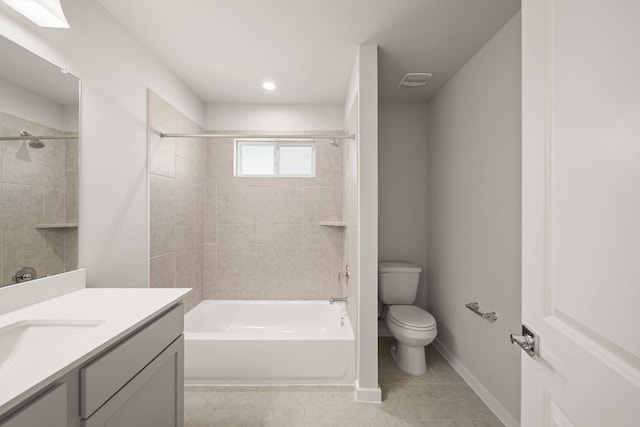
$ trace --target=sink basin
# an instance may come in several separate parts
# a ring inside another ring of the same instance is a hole
[[[101,320],[67,320],[36,319],[17,322],[0,328],[0,373],[17,361],[26,362],[36,362],[57,349],[62,348],[71,344],[91,332],[91,330],[105,322]]]

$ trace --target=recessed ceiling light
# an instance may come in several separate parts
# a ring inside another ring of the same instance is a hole
[[[61,6],[59,0],[4,0],[4,2],[29,19],[38,25],[43,27],[64,28],[70,28]]]
[[[401,80],[399,84],[398,83],[398,88],[405,87],[409,88],[416,87],[421,87],[426,85],[430,80],[433,74],[427,73],[407,73]]]
[[[276,89],[276,85],[273,82],[267,81],[265,82],[264,82],[262,86],[265,90],[272,91]]]

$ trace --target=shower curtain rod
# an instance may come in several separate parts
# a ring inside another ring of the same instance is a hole
[[[271,139],[275,138],[282,139],[355,139],[355,135],[351,134],[316,134],[308,135],[296,134],[184,134],[160,133],[161,138],[245,138],[249,139],[258,138]]]
[[[18,136],[0,137],[0,141],[31,140],[38,139],[53,140],[76,139],[80,138],[77,136],[45,136],[31,135],[26,136]]]

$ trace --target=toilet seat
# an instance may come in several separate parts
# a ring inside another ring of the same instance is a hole
[[[436,323],[435,319],[431,314],[416,306],[412,305],[394,305],[390,306],[387,314],[388,320],[403,328],[415,331],[431,331],[436,329]]]

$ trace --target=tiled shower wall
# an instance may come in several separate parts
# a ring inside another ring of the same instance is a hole
[[[342,288],[338,283],[338,272],[344,269],[345,227],[321,226],[321,221],[343,221],[344,144],[334,148],[326,139],[316,139],[316,178],[250,178],[234,176],[233,139],[161,139],[158,133],[204,133],[202,129],[153,92],[149,91],[150,225],[150,287],[193,287],[194,291],[187,302],[187,310],[203,299],[258,299],[271,300],[294,299],[327,299],[332,296],[344,296]],[[313,132],[306,132],[313,139]]]
[[[205,236],[205,299],[257,299],[272,300],[291,299],[295,300],[326,299],[332,296],[342,296],[337,274],[343,267],[344,228],[319,225],[320,221],[343,221],[343,145],[334,148],[326,139],[316,139],[316,178],[258,178],[234,177],[234,165],[233,138],[216,140],[207,144]],[[308,132],[311,139],[314,132]]]
[[[201,139],[187,139],[161,138],[159,133],[201,133],[203,129],[152,91],[148,91],[148,138],[149,160],[150,211],[150,287],[188,287],[194,289],[185,302],[187,311],[203,299],[204,249],[204,217],[205,141]]]
[[[39,277],[77,269],[77,227],[57,228],[35,228],[44,225],[78,223],[77,160],[78,146],[77,139],[62,140],[44,140],[45,147],[38,149],[28,147],[28,141],[1,141],[0,146],[1,181],[0,226],[0,285],[15,283],[15,273],[20,267],[29,266],[35,268]],[[5,113],[0,113],[0,136],[18,136],[22,130],[34,135],[65,136],[65,132]]]

